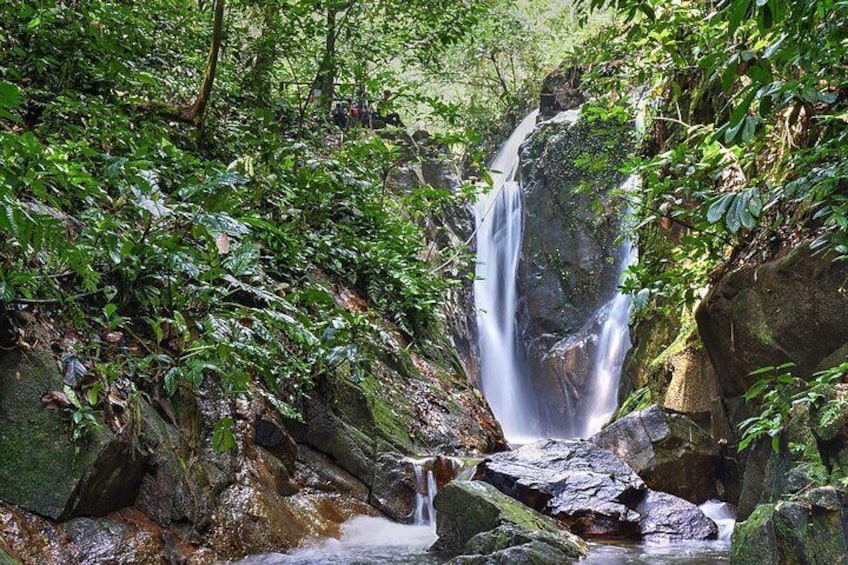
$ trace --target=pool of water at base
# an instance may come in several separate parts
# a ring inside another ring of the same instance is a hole
[[[351,520],[342,526],[341,539],[328,539],[287,554],[272,553],[252,556],[240,561],[236,565],[438,565],[445,562],[426,551],[436,538],[433,526],[413,526],[394,523],[383,518],[361,517]],[[663,543],[590,543],[590,555],[586,559],[574,562],[582,565],[708,565],[728,563],[729,541],[683,541]]]

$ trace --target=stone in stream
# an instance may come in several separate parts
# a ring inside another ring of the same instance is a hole
[[[718,445],[706,432],[686,416],[665,411],[656,404],[643,410],[631,413],[611,424],[590,438],[593,443],[615,454],[627,463],[645,482],[652,489],[673,494],[696,504],[717,497],[716,481],[721,463],[721,457]]]
[[[705,515],[697,506],[681,498],[663,492],[649,491],[636,508],[637,512],[642,516],[640,523],[640,531],[644,539],[659,541],[687,539],[713,539],[717,537],[718,531],[716,523]]]
[[[493,485],[503,492],[560,521],[576,533],[583,536],[682,539],[713,539],[717,533],[716,526],[694,505],[673,495],[649,490],[640,477],[620,458],[589,441],[581,440],[543,440],[522,447],[515,451],[493,455],[479,465],[477,477]]]
[[[499,563],[534,563],[540,565],[564,563],[588,554],[588,546],[583,540],[563,529],[553,520],[525,506],[519,502],[505,495],[489,484],[479,481],[462,481],[454,480],[436,495],[434,502],[437,513],[437,531],[439,538],[431,549],[445,556],[456,557],[451,563],[459,564],[492,565]]]
[[[493,485],[503,492],[539,511],[556,518],[580,535],[629,537],[638,535],[640,515],[633,510],[643,497],[647,487],[640,477],[618,457],[588,441],[578,440],[544,440],[521,447],[515,451],[494,454],[478,466],[477,477]]]

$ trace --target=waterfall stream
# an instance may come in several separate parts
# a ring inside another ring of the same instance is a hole
[[[599,431],[611,419],[618,407],[618,389],[622,370],[626,355],[632,345],[629,334],[629,314],[631,299],[629,295],[616,291],[615,297],[601,310],[605,314],[588,380],[592,387],[588,391],[584,410],[575,414],[571,429],[580,430],[579,437],[589,437]],[[619,279],[629,265],[635,263],[637,256],[637,248],[631,241],[625,240],[618,249],[616,259],[619,263],[618,275]],[[638,181],[637,176],[630,176],[622,186],[622,191],[627,192],[635,188]]]
[[[587,437],[598,431],[611,417],[617,408],[619,379],[625,356],[630,347],[629,332],[629,315],[630,297],[618,292],[598,310],[600,330],[587,381],[589,385],[579,406],[574,407],[568,421],[547,427],[540,416],[540,400],[532,384],[523,343],[517,331],[517,275],[522,242],[523,217],[520,181],[517,177],[521,144],[535,127],[537,112],[532,112],[519,125],[503,145],[492,163],[494,185],[486,194],[480,196],[475,207],[477,234],[477,261],[475,291],[480,358],[480,376],[481,388],[508,441],[514,444],[525,443],[551,435],[547,429],[564,429],[579,437]],[[624,241],[615,256],[619,268],[617,277],[636,259],[636,248],[630,241]],[[630,177],[621,188],[626,192],[639,181],[636,177]],[[577,120],[578,112],[572,111],[560,116],[566,121]]]
[[[413,525],[420,525],[435,526],[436,512],[434,506],[434,500],[439,488],[437,480],[437,473],[443,482],[458,478],[463,479],[471,478],[467,475],[469,470],[473,472],[474,466],[466,464],[462,459],[445,456],[434,456],[419,458],[409,458],[405,460],[412,468],[416,491],[415,507],[413,517]]]
[[[478,198],[475,208],[477,239],[477,263],[474,289],[479,340],[481,388],[507,439],[512,442],[520,442],[541,437],[535,398],[528,377],[523,347],[516,330],[517,293],[516,280],[522,237],[522,215],[520,186],[516,179],[521,144],[535,127],[538,111],[533,111],[523,120],[503,145],[491,164],[493,184],[489,191]]]

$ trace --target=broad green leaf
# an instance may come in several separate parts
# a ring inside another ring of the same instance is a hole
[[[225,417],[218,421],[214,428],[212,439],[212,445],[215,451],[219,453],[233,449],[237,446],[233,432],[233,419],[229,417]]]

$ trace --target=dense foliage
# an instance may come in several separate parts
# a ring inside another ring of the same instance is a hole
[[[844,149],[848,133],[845,67],[847,46],[848,9],[843,1],[742,0],[665,2],[652,0],[592,1],[593,6],[609,5],[620,18],[591,40],[575,49],[574,58],[585,65],[588,80],[611,107],[626,103],[634,85],[642,85],[648,123],[646,157],[633,165],[644,181],[636,210],[640,234],[646,246],[666,250],[645,258],[632,272],[631,289],[649,292],[654,305],[673,309],[696,301],[710,271],[728,260],[728,250],[735,250],[732,262],[743,249],[748,255],[769,255],[787,242],[811,238],[816,246],[837,259],[848,258],[848,203]]]
[[[848,143],[848,84],[845,71],[848,52],[848,3],[830,0],[688,0],[669,2],[654,0],[592,0],[592,7],[610,6],[619,18],[596,37],[576,47],[574,57],[583,63],[588,84],[597,88],[602,110],[613,111],[632,100],[634,84],[646,118],[644,154],[630,167],[644,179],[639,192],[631,195],[642,249],[639,265],[631,268],[626,286],[637,295],[644,316],[678,317],[681,308],[692,308],[701,297],[712,274],[728,266],[765,259],[789,246],[807,242],[831,260],[848,260],[848,172],[845,150]],[[756,373],[761,378],[745,396],[761,412],[742,423],[741,449],[762,438],[770,438],[776,448],[793,406],[815,406],[822,399],[821,388],[844,377],[845,365],[816,375],[799,375],[793,366],[767,367]]]
[[[338,131],[320,108],[306,104],[309,93],[329,80],[352,97],[354,84],[366,98],[400,82],[389,70],[432,60],[466,33],[487,6],[478,2],[433,2],[241,1],[190,2],[174,0],[62,2],[30,0],[0,4],[0,257],[0,314],[7,323],[18,313],[48,314],[65,361],[70,407],[79,425],[97,425],[90,412],[101,405],[114,381],[128,377],[143,394],[171,396],[217,377],[229,391],[263,393],[287,415],[297,416],[291,407],[316,376],[343,363],[361,369],[373,350],[389,347],[388,325],[415,342],[423,341],[438,325],[445,289],[455,282],[427,262],[427,235],[419,218],[449,204],[456,194],[427,188],[401,194],[387,188],[387,177],[402,161],[416,158],[403,132]],[[211,86],[209,105],[189,120],[179,112],[204,93],[200,83]],[[366,309],[343,308],[339,287],[351,288],[369,302]],[[226,425],[215,435],[218,447],[227,447]]]

